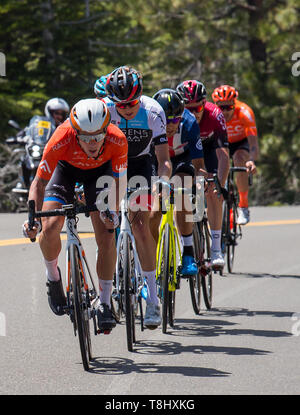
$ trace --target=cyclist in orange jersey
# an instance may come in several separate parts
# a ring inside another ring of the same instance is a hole
[[[116,258],[115,238],[114,234],[108,231],[118,226],[118,217],[117,213],[120,201],[125,193],[127,182],[127,162],[128,144],[125,136],[119,128],[110,123],[110,114],[105,103],[95,98],[81,100],[73,106],[68,119],[58,127],[47,144],[35,178],[30,188],[29,195],[29,200],[34,200],[37,210],[50,210],[59,208],[64,204],[74,203],[74,190],[76,182],[83,183],[86,203],[89,208],[99,208],[90,214],[97,245],[99,247],[96,267],[99,280],[100,296],[100,303],[97,313],[99,329],[114,327],[116,323],[113,317],[110,307],[110,302]],[[50,309],[56,314],[60,315],[65,314],[63,308],[66,302],[62,284],[60,271],[57,265],[61,246],[60,233],[64,223],[64,217],[49,217],[42,220],[42,229],[39,241],[40,247],[45,261]],[[36,223],[32,231],[28,230],[28,220],[23,224],[23,232],[26,237],[34,238],[41,227],[40,221]],[[110,192],[108,198],[109,206],[105,205],[102,190],[108,185],[110,190],[115,183],[115,199],[111,196],[114,192]],[[108,206],[111,213],[110,220],[104,213]]]
[[[254,113],[250,107],[237,99],[238,93],[234,88],[228,85],[222,85],[214,90],[212,97],[215,103],[223,112],[226,123],[230,154],[233,160],[234,166],[244,167],[248,168],[249,173],[256,174],[256,167],[255,162],[259,155],[259,148],[258,143],[257,130]],[[242,173],[237,173],[236,178],[236,182],[239,193],[239,213],[237,221],[239,225],[244,225],[248,223],[250,218],[248,199],[249,186],[248,183],[248,177]]]

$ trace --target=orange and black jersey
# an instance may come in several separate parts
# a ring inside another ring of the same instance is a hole
[[[63,124],[58,127],[47,144],[44,151],[43,156],[37,171],[37,176],[46,180],[50,179],[59,161],[65,161],[77,168],[84,170],[94,169],[105,164],[107,161],[111,161],[113,176],[119,177],[127,173],[127,167],[128,144],[125,136],[121,130],[112,124],[109,124],[105,138],[104,147],[102,152],[97,159],[89,158],[79,145],[75,132],[71,126],[68,119]]]

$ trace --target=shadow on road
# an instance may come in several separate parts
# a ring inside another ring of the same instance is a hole
[[[227,275],[229,275],[238,276],[242,278],[244,277],[249,278],[262,278],[266,277],[271,278],[293,278],[300,279],[300,275],[286,274],[278,274],[260,273],[240,273],[234,272],[230,274]]]
[[[90,363],[90,372],[92,373],[104,375],[122,375],[133,373],[141,373],[174,374],[180,374],[189,377],[223,377],[231,375],[231,373],[222,371],[212,368],[208,368],[193,366],[172,366],[168,365],[164,366],[157,363],[138,363],[131,359],[121,358],[115,358],[95,357]],[[156,347],[161,348],[161,343],[157,342]],[[137,346],[147,347],[146,341],[142,346],[138,344]],[[150,346],[153,347],[153,344]],[[156,342],[149,342],[152,343]]]
[[[179,336],[193,336],[214,337],[224,335],[230,335],[234,336],[241,335],[247,335],[269,337],[283,337],[292,336],[292,334],[285,331],[274,330],[254,329],[230,328],[224,327],[230,325],[236,325],[236,323],[231,323],[227,321],[218,320],[210,319],[200,319],[196,321],[193,319],[178,319],[175,323],[174,330],[168,334]]]

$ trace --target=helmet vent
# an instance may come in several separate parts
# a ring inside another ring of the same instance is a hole
[[[92,114],[91,110],[88,110],[88,115],[90,123],[92,120]]]

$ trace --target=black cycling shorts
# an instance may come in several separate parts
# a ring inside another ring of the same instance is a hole
[[[232,157],[234,153],[238,150],[247,150],[245,151],[249,152],[249,145],[248,140],[249,139],[245,138],[244,139],[234,143],[229,143],[230,158],[231,157]]]
[[[205,166],[208,173],[217,173],[218,169],[218,160],[216,152],[216,148],[212,145],[205,145],[207,146],[203,146],[204,160]]]
[[[149,193],[151,193],[151,177],[156,176],[156,172],[153,165],[151,156],[149,155],[133,158],[128,158],[127,179],[129,187],[136,187],[138,183],[141,188],[145,186],[149,187]]]
[[[186,152],[182,154],[171,158],[172,168],[172,176],[173,176],[179,173],[185,173],[193,177],[195,176],[195,169],[190,156],[189,152]]]
[[[76,182],[83,184],[85,198],[86,204],[90,209],[94,208],[97,196],[104,188],[109,186],[109,183],[105,184],[103,179],[99,187],[96,185],[98,178],[103,178],[104,176],[108,176],[112,177],[112,171],[111,160],[101,166],[96,168],[85,170],[77,168],[65,161],[59,161],[49,182],[46,187],[45,192],[44,201],[56,201],[63,204],[71,204],[74,200],[74,190]]]

